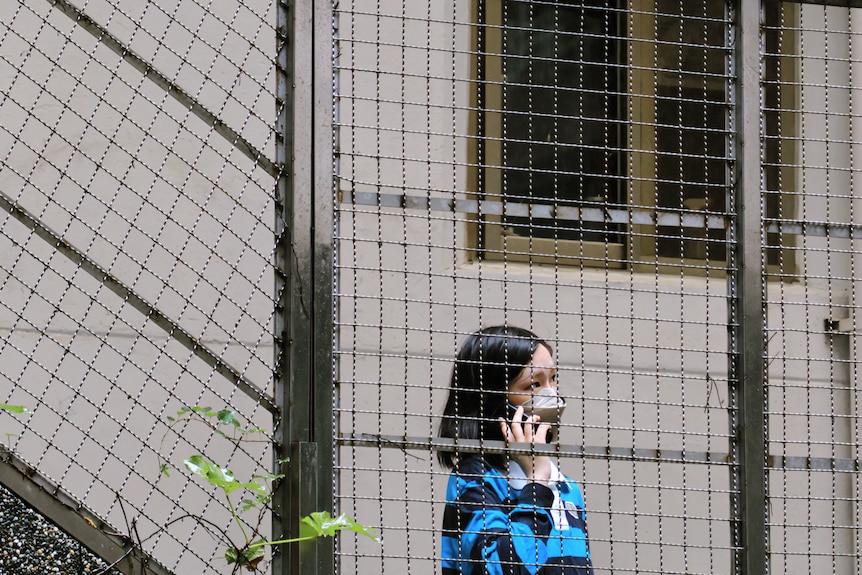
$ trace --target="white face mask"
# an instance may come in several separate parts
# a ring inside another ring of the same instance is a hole
[[[539,392],[534,394],[529,400],[522,404],[526,416],[539,415],[541,423],[559,424],[561,415],[566,406],[565,400],[559,396],[556,388],[548,386],[542,388]]]

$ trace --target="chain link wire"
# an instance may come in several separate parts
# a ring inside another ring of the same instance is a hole
[[[175,573],[225,573],[223,532],[237,543],[242,539],[223,498],[184,471],[182,459],[201,452],[245,481],[271,471],[274,281],[274,57],[275,51],[274,8],[271,2],[229,0],[215,3],[181,0],[130,3],[113,0],[17,0],[5,6],[0,31],[0,208],[0,402],[28,406],[26,416],[1,418],[9,449],[103,520],[109,529],[142,546],[154,559]],[[254,441],[233,445],[207,425],[194,422],[171,426],[168,420],[186,405],[233,409],[243,424],[264,430]],[[249,517],[250,528],[269,533],[269,518]],[[162,459],[171,462],[169,478],[159,473]]]

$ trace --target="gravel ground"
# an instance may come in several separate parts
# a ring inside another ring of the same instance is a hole
[[[71,575],[102,574],[107,565],[49,520],[28,506],[0,484],[0,575],[54,575]],[[119,571],[111,570],[111,575],[119,575]]]

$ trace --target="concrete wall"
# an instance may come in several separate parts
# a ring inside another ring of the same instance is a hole
[[[186,512],[209,517],[213,524],[239,538],[225,503],[183,470],[182,459],[202,450],[247,481],[252,474],[271,471],[267,443],[249,444],[238,450],[201,423],[169,430],[167,418],[185,405],[232,406],[246,422],[271,430],[271,416],[164,329],[132,298],[108,290],[105,273],[139,298],[256,385],[272,393],[273,178],[154,81],[159,73],[268,156],[273,156],[275,12],[271,2],[219,2],[208,7],[194,2],[73,2],[65,12],[62,4],[28,0],[5,5],[0,34],[0,169],[4,199],[29,213],[29,224],[0,211],[0,401],[29,406],[31,414],[15,417],[0,414],[0,431],[12,433],[7,444],[50,479],[109,522],[118,532],[128,534],[133,520],[149,552],[177,573],[225,572],[223,549],[194,519],[182,519],[163,533],[158,530]],[[110,50],[110,37],[152,66],[146,77],[130,59]],[[159,453],[178,467],[168,478],[159,475]],[[101,39],[87,30],[88,19],[109,32]],[[62,239],[68,251],[46,238],[45,229]]]
[[[471,83],[476,76],[476,62],[470,58],[471,17],[467,3],[418,3],[341,8],[339,175],[345,201],[339,206],[340,430],[344,434],[434,437],[443,405],[453,356],[463,336],[483,325],[506,323],[526,326],[552,341],[560,369],[560,389],[570,402],[564,417],[563,443],[600,449],[643,449],[644,459],[562,458],[559,464],[584,485],[590,514],[590,532],[597,571],[726,572],[730,571],[730,471],[725,464],[672,463],[660,454],[675,450],[725,455],[729,451],[727,286],[724,277],[700,277],[685,270],[663,273],[477,260],[474,214],[404,208],[386,202],[386,195],[430,196],[461,200],[471,198]],[[824,320],[855,314],[856,243],[827,236],[822,232],[789,239],[784,270],[796,272],[767,284],[770,448],[771,455],[855,459],[855,361],[850,354],[850,336],[826,333]],[[851,150],[848,9],[808,6],[798,19],[789,5],[782,24],[795,29],[784,40],[797,87],[784,120],[795,142],[785,147],[787,207],[783,219],[853,224],[855,169]],[[384,570],[435,572],[446,476],[429,452],[366,447],[340,449],[342,506],[382,527]],[[806,557],[808,573],[829,565],[838,572],[854,573],[856,560],[852,542],[858,510],[852,502],[857,475],[775,469],[770,473],[773,569],[799,569],[798,553]],[[380,549],[347,542],[343,549],[346,572],[380,569]],[[351,192],[381,194],[380,205],[351,204]],[[800,527],[816,524],[816,538]]]
[[[560,466],[584,486],[590,513],[590,532],[597,571],[729,572],[731,558],[729,440],[727,284],[722,275],[597,268],[477,259],[475,210],[445,208],[445,202],[474,200],[476,171],[474,111],[473,5],[461,0],[338,3],[336,161],[340,202],[337,208],[337,429],[345,437],[405,436],[430,440],[435,437],[455,350],[466,335],[483,325],[510,323],[529,327],[553,343],[567,408],[562,443],[590,451],[589,457],[561,457]],[[272,178],[52,4],[31,0],[17,4],[0,28],[0,170],[8,197],[211,349],[250,381],[269,391],[272,377]],[[270,417],[131,305],[12,217],[0,217],[0,401],[32,406],[32,416],[0,419],[16,451],[118,527],[124,524],[117,493],[133,508],[147,533],[184,511],[214,513],[219,526],[229,525],[228,511],[181,474],[156,482],[165,417],[184,404],[232,405],[254,424],[269,429]],[[854,240],[818,233],[815,225],[785,244],[790,276],[768,282],[769,454],[845,462],[857,459],[856,325],[862,248]],[[138,5],[90,0],[85,12],[271,158],[274,153],[274,7],[268,2],[151,2]],[[858,220],[858,68],[857,11],[812,5],[800,10],[799,26],[788,4],[783,17],[791,50],[785,78],[797,86],[787,121],[786,198],[793,198],[789,220],[850,224]],[[446,475],[428,450],[343,445],[336,450],[340,508],[381,531],[382,545],[348,535],[341,539],[342,572],[436,572]],[[858,563],[858,472],[815,471],[791,466],[770,472],[773,570],[854,572]],[[180,572],[225,571],[217,547],[202,529],[183,522],[151,544],[156,556]],[[215,449],[238,469],[269,471],[269,450],[263,443],[235,453],[206,430],[189,428],[183,441],[169,434],[164,450],[178,460],[191,449]],[[386,204],[404,194],[437,202],[429,209]],[[672,461],[679,452],[719,456],[712,464]],[[850,317],[850,334],[832,334],[823,322]],[[380,203],[354,200],[354,194],[380,194]]]

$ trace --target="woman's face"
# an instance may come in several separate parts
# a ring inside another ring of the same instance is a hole
[[[546,346],[539,344],[530,361],[512,382],[508,385],[508,402],[515,407],[519,406],[529,400],[532,394],[537,393],[544,387],[557,387],[557,371],[552,357]]]

